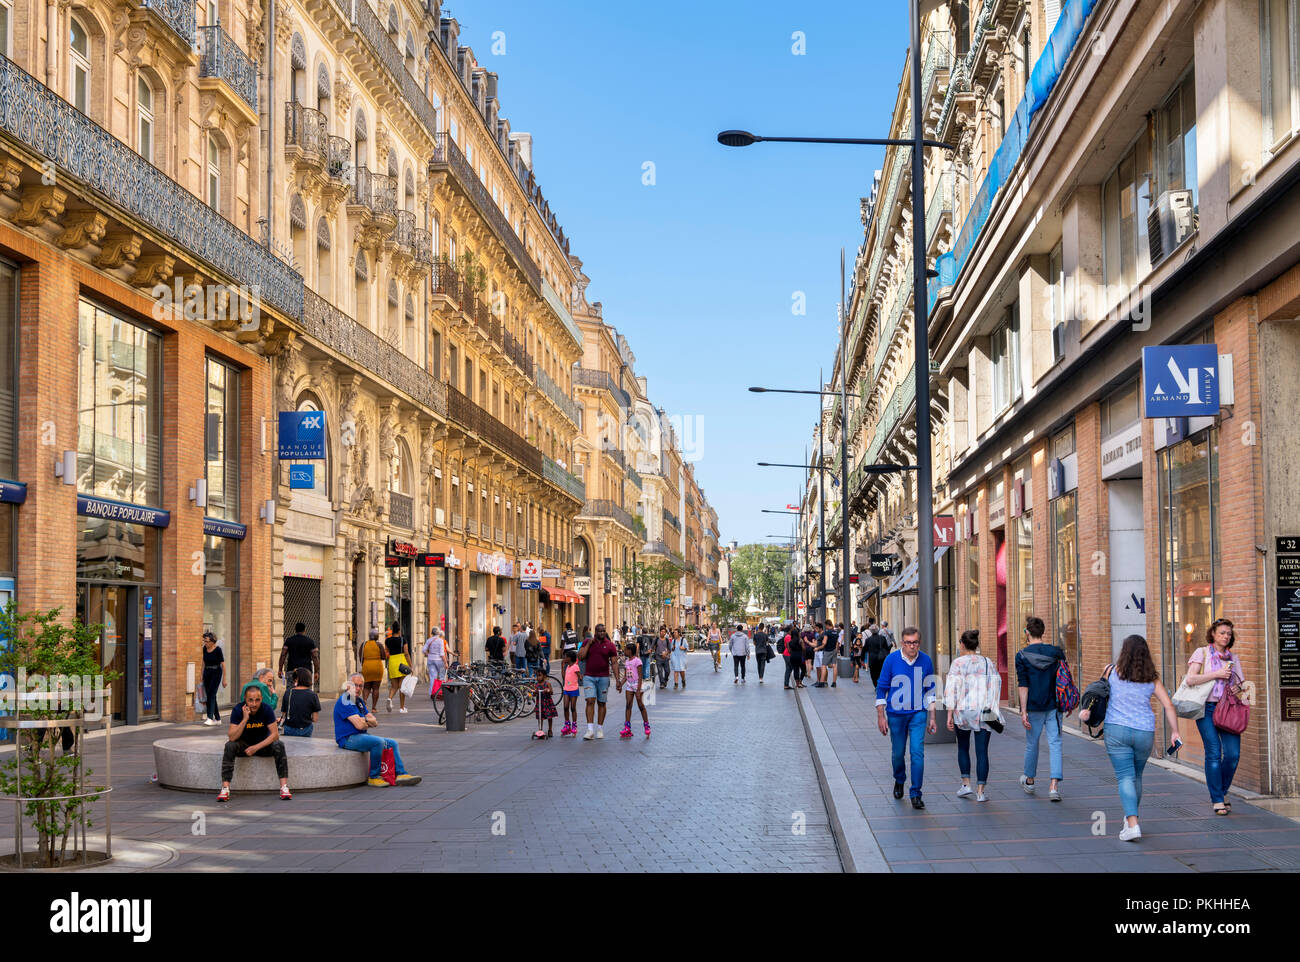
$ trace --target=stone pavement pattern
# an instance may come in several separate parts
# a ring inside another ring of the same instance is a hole
[[[798,695],[821,720],[858,803],[892,872],[1105,872],[1300,871],[1300,825],[1233,796],[1233,815],[1213,816],[1204,783],[1153,764],[1145,766],[1140,817],[1143,839],[1129,844],[1115,838],[1123,823],[1115,777],[1102,743],[1064,734],[1063,802],[1053,804],[1047,797],[1049,766],[1045,734],[1039,751],[1038,794],[1027,797],[1019,785],[1025,742],[1020,715],[1006,712],[1007,731],[991,735],[989,799],[985,804],[955,797],[960,784],[955,743],[927,745],[923,791],[926,808],[916,812],[907,799],[894,800],[890,741],[877,730],[874,692],[867,681],[860,685],[841,679],[836,689],[806,689]],[[1092,835],[1097,813],[1105,814],[1106,835]]]
[[[605,739],[588,742],[558,736],[563,718],[556,718],[554,739],[531,741],[536,722],[531,717],[498,725],[471,722],[465,733],[445,733],[424,698],[413,698],[410,715],[388,714],[380,700],[378,733],[398,738],[406,769],[424,777],[420,786],[297,793],[288,803],[269,795],[240,794],[237,781],[229,805],[218,805],[212,793],[179,792],[151,784],[154,739],[197,733],[223,740],[225,730],[190,724],[117,732],[113,737],[113,837],[162,842],[179,853],[162,871],[781,871],[840,872],[841,867],[797,707],[779,682],[732,686],[730,672],[714,674],[706,654],[691,655],[686,692],[660,691],[650,713],[653,735],[646,739],[634,714],[634,739],[621,741],[622,699],[612,691]],[[87,766],[103,772],[103,741],[92,739]],[[323,696],[324,711],[315,738],[331,738],[330,701]],[[0,822],[0,847],[12,847],[12,825]],[[805,812],[805,835],[792,832],[793,812]],[[205,822],[205,835],[191,834],[200,814]],[[505,835],[493,835],[493,824],[504,825]]]

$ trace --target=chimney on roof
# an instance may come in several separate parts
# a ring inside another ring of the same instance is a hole
[[[521,132],[517,132],[510,135],[510,139],[516,146],[517,154],[525,166],[531,171],[533,166],[532,148],[533,140],[531,133]]]

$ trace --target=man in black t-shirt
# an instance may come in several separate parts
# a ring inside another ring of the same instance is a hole
[[[501,628],[494,626],[491,636],[486,641],[487,656],[489,663],[498,663],[503,667],[505,660],[505,640],[501,633]]]
[[[221,772],[222,786],[217,798],[217,802],[227,802],[230,796],[230,782],[233,778],[235,758],[239,757],[272,756],[280,784],[280,798],[288,801],[292,796],[287,784],[288,769],[286,752],[279,735],[274,710],[263,703],[261,689],[250,685],[244,692],[244,702],[234,706],[231,716],[227,742],[224,748]]]
[[[281,707],[283,713],[281,729],[284,736],[311,737],[321,706],[318,696],[311,688],[312,676],[308,669],[302,668],[295,670],[292,679],[293,687],[286,692]]]
[[[294,674],[298,668],[312,669],[314,679],[319,677],[319,648],[316,641],[304,633],[306,625],[300,622],[295,625],[295,633],[285,639],[279,659],[278,674],[286,679],[286,688],[292,687]]]
[[[817,643],[815,661],[818,677],[815,687],[827,687],[827,678],[829,673],[831,687],[835,687],[836,662],[835,658],[838,647],[839,637],[833,623],[828,621]]]

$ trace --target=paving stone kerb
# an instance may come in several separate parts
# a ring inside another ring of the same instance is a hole
[[[925,745],[924,811],[913,810],[907,798],[894,800],[890,741],[877,730],[874,692],[869,685],[840,685],[835,689],[808,689],[799,693],[805,710],[821,722],[834,757],[821,765],[838,765],[845,773],[852,797],[837,791],[832,806],[842,821],[858,817],[865,822],[893,872],[1097,872],[1300,871],[1300,824],[1235,798],[1231,817],[1213,816],[1204,783],[1153,763],[1145,767],[1140,818],[1144,838],[1130,844],[1115,837],[1124,822],[1113,772],[1102,741],[1064,735],[1064,802],[1052,803],[1048,798],[1048,754],[1045,735],[1040,748],[1037,795],[1026,796],[1017,781],[1023,769],[1025,735],[1019,714],[1006,711],[1007,731],[991,736],[988,802],[955,797],[961,783],[954,744]]]
[[[341,788],[359,785],[366,781],[369,771],[369,754],[343,750],[329,740],[286,736],[282,741],[285,746],[289,769],[289,783],[294,791]],[[158,739],[153,745],[154,762],[159,784],[168,788],[193,791],[216,791],[221,785],[221,764],[226,740],[196,735]],[[278,792],[279,782],[272,757],[236,757],[231,789],[243,792]]]

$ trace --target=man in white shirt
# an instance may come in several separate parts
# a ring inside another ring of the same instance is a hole
[[[745,679],[746,664],[751,645],[749,636],[745,632],[743,625],[737,624],[735,630],[728,639],[728,649],[732,657],[733,669],[733,684],[743,683]]]

